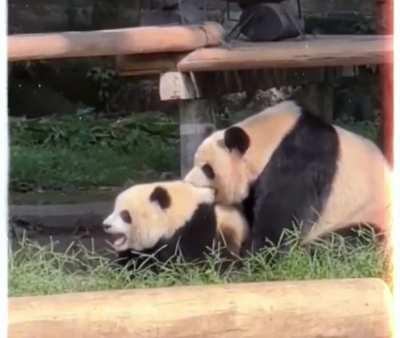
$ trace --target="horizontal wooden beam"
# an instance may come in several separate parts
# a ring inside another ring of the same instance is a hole
[[[126,337],[149,338],[157,337],[180,338],[194,337],[235,338],[254,338],[277,337],[282,338],[305,337],[309,338],[324,337],[379,338],[390,338],[390,293],[386,285],[379,279],[352,279],[350,280],[333,280],[239,284],[180,287],[71,294],[48,296],[9,298],[9,338],[54,338],[83,337],[87,338],[110,337]]]
[[[253,69],[268,68],[291,68],[337,66],[344,66],[387,63],[390,59],[389,55],[393,53],[392,37],[380,35],[344,35],[340,36],[330,35],[323,35],[319,36],[307,36],[305,40],[288,40],[277,42],[256,43],[234,42],[229,47],[201,48],[188,54],[177,63],[177,71],[190,72]]]
[[[219,45],[223,36],[223,29],[219,24],[210,22],[200,26],[153,26],[107,30],[79,32],[70,32],[35,34],[17,34],[8,36],[8,57],[10,61],[44,59],[100,56],[134,54],[141,54],[171,52],[187,52],[202,47]]]
[[[159,54],[125,55],[121,55],[116,57],[116,69],[120,76],[140,76],[144,74],[158,74],[163,73],[168,71],[172,71],[176,70],[177,64],[184,55],[183,53],[157,53]]]

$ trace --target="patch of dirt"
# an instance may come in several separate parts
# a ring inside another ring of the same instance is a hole
[[[41,245],[53,245],[56,251],[63,252],[72,245],[83,245],[90,250],[101,252],[112,249],[107,242],[107,237],[102,228],[102,222],[107,215],[112,211],[112,202],[95,202],[91,203],[47,205],[11,205],[9,209],[10,225],[10,237],[13,249],[17,243],[24,237]]]

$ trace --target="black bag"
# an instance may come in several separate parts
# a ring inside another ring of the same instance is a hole
[[[300,10],[298,16],[293,10],[281,3],[276,3],[282,1],[277,1],[273,2],[267,2],[245,5],[241,5],[242,11],[237,27],[243,35],[247,37],[251,41],[274,41],[296,37],[303,34],[302,30],[303,26]]]

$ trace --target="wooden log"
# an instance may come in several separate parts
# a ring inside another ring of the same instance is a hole
[[[140,54],[170,52],[176,52],[191,51],[199,47],[219,45],[222,39],[223,29],[219,24],[210,22],[203,25],[191,26],[153,26],[107,30],[80,32],[71,32],[36,34],[25,34],[9,35],[8,40],[8,57],[10,61],[44,59],[59,58],[105,56],[110,55]]]
[[[70,294],[51,296],[9,298],[9,338],[52,338],[56,336],[60,338],[81,337],[89,338],[108,337],[124,337],[147,338],[159,337],[178,338],[198,337],[231,338],[263,338],[267,337],[286,338],[348,337],[355,338],[387,338],[391,337],[390,326],[391,322],[390,311],[391,296],[387,286],[380,279],[351,279],[345,280],[300,281],[296,282],[277,282],[181,287]]]
[[[335,36],[336,35],[309,37],[304,41],[295,40],[275,42],[253,43],[235,42],[229,47],[201,48],[190,53],[181,59],[177,65],[177,69],[182,72],[193,71],[211,71],[268,68],[273,68],[277,67],[284,68],[363,65],[368,64],[382,64],[389,61],[388,55],[393,53],[392,37],[380,35],[349,35]]]
[[[382,116],[379,137],[380,144],[388,161],[393,165],[394,155],[394,97],[393,74],[393,55],[390,55],[387,63],[380,66],[380,91],[382,99]],[[378,31],[388,34],[393,34],[393,2],[386,0],[378,0],[377,5]]]

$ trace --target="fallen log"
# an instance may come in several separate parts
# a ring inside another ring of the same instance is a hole
[[[390,292],[384,282],[378,279],[350,279],[288,282],[275,282],[202,286],[177,287],[154,289],[131,290],[14,298],[9,298],[9,338],[25,338],[116,337],[154,338],[159,337],[177,338],[198,337],[263,338],[267,337],[282,338],[306,337],[310,338],[327,337],[376,338],[390,338]]]

